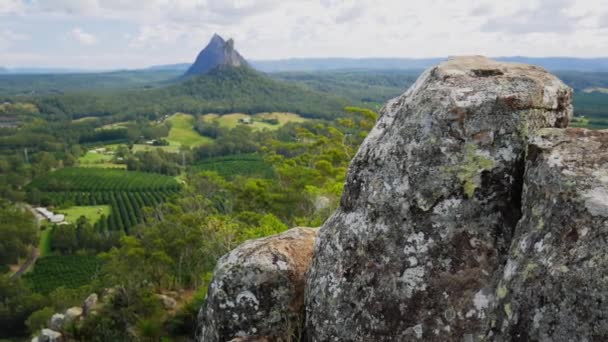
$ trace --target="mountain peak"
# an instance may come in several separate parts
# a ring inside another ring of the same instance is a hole
[[[234,40],[232,39],[224,40],[221,36],[216,33],[213,36],[207,46],[200,52],[195,61],[187,71],[184,76],[190,76],[208,73],[209,71],[218,67],[240,67],[248,65],[246,61],[234,48]]]

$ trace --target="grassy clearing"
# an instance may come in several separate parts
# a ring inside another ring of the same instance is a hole
[[[122,122],[113,123],[105,125],[104,125],[96,129],[96,130],[111,129],[124,128],[128,128],[129,125],[135,123],[132,121],[126,121]]]
[[[66,220],[70,223],[74,223],[82,216],[86,217],[88,221],[92,224],[98,222],[102,215],[109,216],[111,212],[111,207],[108,205],[97,205],[95,206],[76,206],[65,209],[57,210],[58,213],[66,215]]]
[[[99,118],[98,117],[90,116],[86,116],[88,117],[83,117],[76,119],[72,120],[72,123],[84,123],[95,122],[99,120]]]
[[[277,112],[275,113],[261,113],[253,115],[238,113],[228,114],[220,116],[216,114],[208,114],[204,116],[204,119],[208,121],[217,121],[221,127],[223,127],[231,129],[240,125],[246,125],[255,130],[262,130],[266,129],[271,130],[275,130],[288,123],[293,122],[303,122],[308,120],[296,114],[290,113],[281,113]],[[277,125],[263,121],[272,119],[278,120]],[[246,119],[252,120],[250,124],[245,124],[240,121]]]
[[[108,155],[101,153],[95,153],[89,150],[86,154],[78,159],[78,163],[80,167],[89,167],[112,168],[122,168],[122,169],[126,168],[126,164],[117,164],[113,163],[113,155]]]
[[[198,146],[211,143],[213,140],[207,137],[202,136],[194,130],[194,118],[192,115],[180,113],[176,113],[167,119],[171,124],[171,128],[167,140],[170,144],[170,146]]]
[[[50,255],[51,253],[51,237],[52,227],[48,226],[46,226],[46,228],[40,232],[40,237],[39,244],[38,248],[40,257],[44,257]]]

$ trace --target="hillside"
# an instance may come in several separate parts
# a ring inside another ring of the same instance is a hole
[[[263,74],[247,68],[217,68],[208,73],[160,88],[125,90],[116,90],[105,92],[71,92],[59,95],[31,96],[27,100],[34,102],[40,108],[40,112],[73,119],[88,116],[114,116],[116,120],[132,120],[141,115],[156,117],[177,112],[184,112],[194,114],[240,112],[248,113],[280,111],[293,112],[304,116],[329,118],[335,116],[347,102],[338,97],[321,93],[290,83],[271,79]]]

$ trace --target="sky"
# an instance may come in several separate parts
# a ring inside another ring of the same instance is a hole
[[[608,0],[313,0],[0,0],[0,67],[53,67],[99,69],[138,68],[155,65],[191,62],[215,32],[226,38],[234,38],[237,50],[248,59],[259,60],[320,57],[377,57],[422,58],[477,54],[492,56],[518,56],[545,57],[549,56],[608,57]]]

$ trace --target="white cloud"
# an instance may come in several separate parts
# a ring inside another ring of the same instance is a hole
[[[482,31],[491,32],[504,32],[514,34],[543,33],[566,33],[574,31],[579,18],[571,16],[568,10],[572,4],[572,0],[540,0],[535,8],[524,8],[511,15],[489,18],[481,28]]]
[[[29,37],[28,35],[20,33],[18,33],[9,29],[0,29],[0,49],[6,48],[8,47],[14,42],[22,41],[28,39]]]
[[[84,45],[92,45],[96,44],[97,40],[96,36],[83,30],[80,28],[74,28],[71,32],[71,36],[81,44]]]
[[[103,63],[116,63],[115,68],[191,61],[214,33],[235,39],[237,49],[248,59],[272,59],[298,57],[436,57],[461,54],[552,56],[608,56],[606,0],[427,0],[423,1],[377,0],[98,0],[0,0],[0,32],[3,27],[28,34],[33,41],[22,44],[13,40],[10,51],[0,54],[0,65],[11,58],[7,53],[25,55],[37,53],[44,54],[49,62],[67,63],[66,54],[74,61],[84,54],[83,45],[88,45],[86,52]],[[63,44],[60,52],[35,41],[51,30],[60,34],[67,28],[75,28],[66,42],[58,40],[56,44]],[[95,57],[94,51],[100,56],[110,52],[117,56],[129,54],[140,58],[115,59]],[[20,15],[2,15],[11,12]]]
[[[24,8],[22,0],[1,0],[0,3],[0,14],[13,13],[17,13],[21,12]]]

